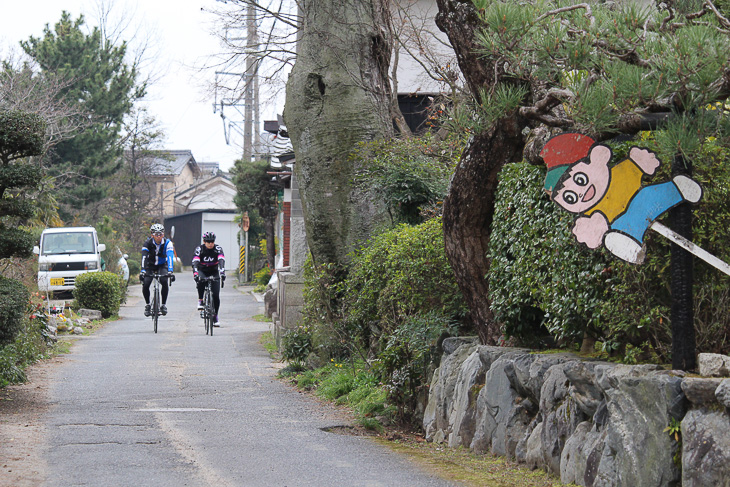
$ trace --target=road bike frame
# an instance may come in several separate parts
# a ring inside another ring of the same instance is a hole
[[[215,309],[213,301],[212,287],[212,283],[216,281],[220,281],[220,277],[216,276],[201,277],[201,281],[205,283],[205,287],[203,297],[203,308],[200,314],[204,321],[206,335],[213,336],[213,326],[215,318]]]
[[[160,315],[161,295],[160,284],[160,278],[169,278],[169,276],[155,273],[149,274],[153,278],[152,282],[151,299],[151,316],[153,323],[154,333],[157,333],[158,327],[158,320]],[[169,282],[167,286],[171,286],[172,282]]]

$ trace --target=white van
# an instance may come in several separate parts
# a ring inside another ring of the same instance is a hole
[[[33,252],[39,255],[38,286],[39,290],[48,292],[61,291],[69,291],[74,289],[76,276],[86,272],[97,272],[101,270],[101,252],[105,250],[105,244],[99,244],[97,233],[94,227],[61,227],[57,228],[48,228],[43,231],[40,240],[40,246],[35,246]]]

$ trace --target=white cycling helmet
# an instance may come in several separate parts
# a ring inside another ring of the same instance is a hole
[[[150,232],[154,234],[155,233],[164,233],[164,227],[162,224],[156,223],[150,227]]]

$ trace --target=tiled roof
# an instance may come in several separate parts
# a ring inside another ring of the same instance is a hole
[[[180,175],[187,164],[198,165],[193,156],[191,150],[160,150],[152,152],[152,162],[150,165],[150,174],[159,176],[176,175]]]

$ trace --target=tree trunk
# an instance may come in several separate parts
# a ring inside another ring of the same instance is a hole
[[[386,221],[383,205],[353,186],[353,177],[357,169],[348,156],[358,143],[392,135],[392,123],[389,110],[390,94],[388,67],[392,45],[385,0],[321,0],[301,2],[301,21],[297,59],[287,83],[285,117],[296,157],[295,171],[300,187],[308,244],[315,263],[347,264],[349,253],[367,239],[378,225]]]
[[[508,130],[518,128],[507,120],[492,132],[477,134],[464,152],[452,179],[448,194],[444,202],[443,219],[445,246],[448,259],[455,274],[456,280],[470,310],[472,321],[483,344],[494,344],[501,335],[498,325],[494,321],[490,307],[488,277],[490,262],[486,255],[489,243],[494,210],[498,173],[505,164],[520,159],[523,146],[518,130],[517,136]]]
[[[489,263],[486,254],[490,239],[497,184],[497,176],[504,164],[521,160],[524,146],[520,130],[526,125],[515,113],[495,124],[495,129],[486,132],[475,134],[461,158],[451,182],[448,194],[444,202],[443,223],[447,256],[470,311],[473,323],[483,343],[495,343],[502,334],[494,321],[490,306],[488,281]],[[481,87],[487,87],[494,82],[494,72],[477,53],[478,46],[475,40],[476,29],[480,24],[473,3],[469,0],[437,0],[439,11],[436,20],[438,27],[447,34],[456,53],[459,65],[472,94],[478,94]]]

